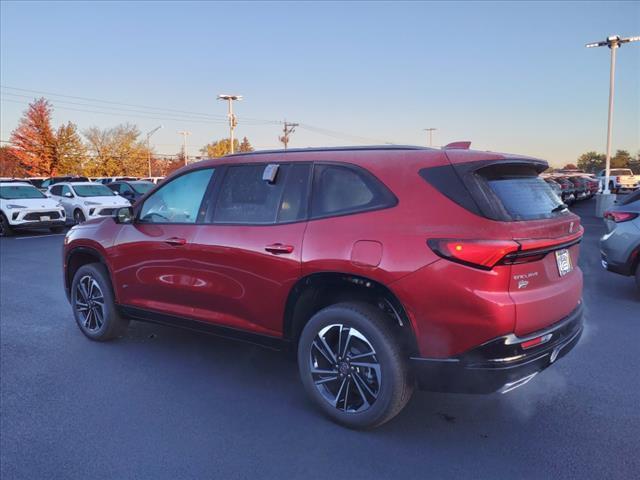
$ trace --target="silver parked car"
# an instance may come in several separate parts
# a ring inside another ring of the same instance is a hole
[[[607,233],[600,239],[600,245],[602,260],[602,264],[607,270],[624,275],[630,276],[635,275],[636,283],[640,289],[640,190],[622,198],[609,211],[605,212],[604,217]]]

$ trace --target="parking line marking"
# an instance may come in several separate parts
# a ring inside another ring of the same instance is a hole
[[[67,235],[63,233],[61,234],[49,234],[33,236],[19,237],[14,237],[14,240],[35,239],[33,238],[42,238],[54,236],[62,236]]]

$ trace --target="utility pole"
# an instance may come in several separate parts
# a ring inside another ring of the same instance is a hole
[[[148,155],[148,176],[150,177],[152,176],[151,167],[151,157],[150,140],[151,136],[160,129],[164,128],[162,127],[164,126],[160,125],[146,134],[146,139]]]
[[[437,130],[437,128],[427,128],[422,130],[428,132],[429,144],[430,148],[433,144],[432,139],[433,132]]]
[[[610,176],[611,142],[612,144],[613,112],[614,99],[615,77],[615,73],[616,51],[622,44],[632,42],[640,41],[640,36],[623,38],[618,35],[608,37],[603,41],[586,44],[587,48],[607,46],[610,50],[611,54],[610,65],[610,85],[609,96],[608,117],[607,140],[606,162],[605,173],[605,183],[603,186],[603,194],[606,195],[610,194],[609,186]]]
[[[279,137],[279,141],[283,143],[284,145],[284,149],[287,150],[288,145],[290,138],[289,140],[289,135],[293,133],[295,130],[295,128],[300,125],[297,123],[288,123],[285,119],[283,131],[283,136]]]
[[[233,101],[239,101],[243,99],[242,95],[219,94],[217,97],[218,100],[226,100],[228,103],[228,114],[230,130],[230,153],[233,154],[234,152],[234,130],[237,125],[237,119],[233,112]]]
[[[183,136],[183,147],[184,165],[186,166],[188,163],[187,142],[187,136],[189,136],[193,133],[189,131],[180,131],[177,133]]]

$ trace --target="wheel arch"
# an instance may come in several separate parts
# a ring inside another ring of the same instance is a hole
[[[316,312],[327,306],[344,301],[363,301],[379,308],[387,314],[390,322],[395,326],[405,348],[412,354],[418,352],[415,333],[410,319],[404,307],[396,295],[385,285],[368,277],[341,272],[322,272],[310,274],[299,279],[290,291],[286,303],[283,324],[283,337],[290,342],[295,350],[297,341],[305,325]]]
[[[78,246],[69,250],[65,256],[65,263],[64,286],[68,296],[70,291],[72,281],[75,274],[79,268],[85,265],[93,263],[99,263],[105,266],[111,278],[111,271],[108,264],[105,259],[104,255],[100,251],[95,248],[87,246]]]

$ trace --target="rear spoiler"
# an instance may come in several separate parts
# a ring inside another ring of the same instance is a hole
[[[469,150],[471,143],[471,141],[456,141],[458,142],[453,142],[448,144],[443,147],[442,146],[443,150],[458,149]]]

